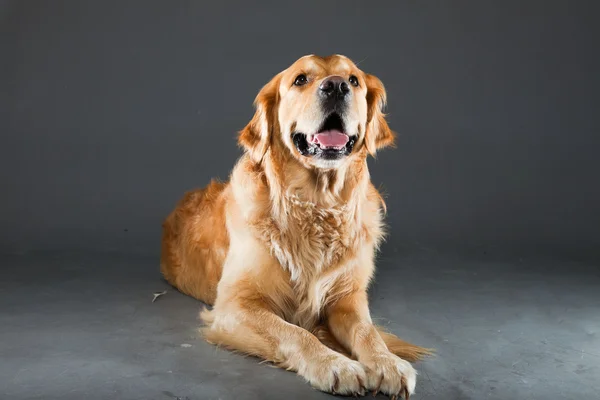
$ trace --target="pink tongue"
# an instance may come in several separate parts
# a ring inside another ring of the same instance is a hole
[[[348,136],[340,131],[334,130],[326,131],[314,135],[312,139],[312,143],[317,143],[325,147],[341,147],[345,146],[348,141]]]

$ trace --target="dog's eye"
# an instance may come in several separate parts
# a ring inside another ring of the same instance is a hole
[[[294,85],[298,86],[302,86],[306,84],[308,81],[306,76],[307,75],[301,74],[297,76],[294,82]]]
[[[356,76],[352,75],[349,77],[349,81],[351,85],[357,87],[359,85],[358,78]]]

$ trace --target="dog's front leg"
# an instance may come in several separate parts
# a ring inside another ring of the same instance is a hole
[[[377,329],[372,322],[369,310],[366,290],[357,290],[334,303],[327,311],[327,320],[329,329],[339,342],[349,350],[358,361],[366,367],[368,386],[368,390],[380,391],[395,398],[402,395],[406,398],[415,391],[416,379],[416,372],[409,362],[391,353]]]
[[[326,347],[312,334],[306,330],[285,321],[270,310],[267,304],[259,300],[243,297],[244,293],[255,293],[255,290],[241,290],[239,295],[223,304],[219,304],[203,318],[211,322],[204,335],[210,342],[262,358],[286,369],[295,371],[317,389],[331,393],[348,395],[357,394],[364,394],[366,387],[366,376],[364,368],[359,362],[350,359]]]

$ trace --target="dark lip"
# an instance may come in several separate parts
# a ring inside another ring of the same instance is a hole
[[[316,144],[308,143],[307,136],[306,134],[299,132],[292,133],[292,140],[296,148],[301,155],[307,157],[329,160],[336,160],[348,156],[352,153],[355,144],[357,140],[357,135],[349,136],[349,140],[343,148],[339,149],[330,148],[326,149],[323,149]]]
[[[309,143],[307,134],[302,132],[292,132],[292,140],[297,150],[302,156],[327,160],[338,160],[351,154],[358,137],[355,135],[348,135],[349,139],[345,146],[340,149],[331,148],[323,149],[318,144]],[[325,118],[318,131],[321,132],[334,129],[344,133],[346,132],[342,117],[337,112],[333,111]]]

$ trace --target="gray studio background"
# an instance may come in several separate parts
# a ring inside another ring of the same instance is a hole
[[[461,252],[474,255],[512,254],[588,258],[597,257],[600,243],[599,126],[598,108],[600,101],[597,8],[594,2],[532,1],[485,2],[475,1],[281,2],[259,5],[249,2],[153,1],[1,1],[0,126],[0,250],[8,252],[43,250],[93,250],[159,254],[160,223],[184,191],[206,184],[212,176],[225,179],[239,154],[235,135],[253,115],[252,101],[260,86],[303,54],[343,53],[383,80],[388,90],[390,125],[399,133],[398,148],[382,152],[371,164],[373,180],[387,191],[391,235],[384,251]]]
[[[418,363],[419,379],[414,400],[594,399],[600,391],[600,318],[598,313],[600,276],[600,50],[600,2],[583,0],[472,1],[382,1],[220,2],[172,0],[118,1],[0,0],[0,361],[0,399],[249,399],[329,399],[292,374],[208,345],[197,337],[199,302],[172,289],[159,275],[160,224],[186,190],[205,185],[213,177],[226,179],[241,151],[236,144],[237,132],[253,117],[252,101],[262,85],[302,55],[343,53],[383,80],[388,90],[390,124],[399,134],[397,148],[383,151],[370,164],[373,181],[387,193],[389,237],[377,262],[378,275],[368,294],[373,319],[408,341],[436,349],[437,357]],[[157,301],[152,303],[153,293],[165,292]]]

